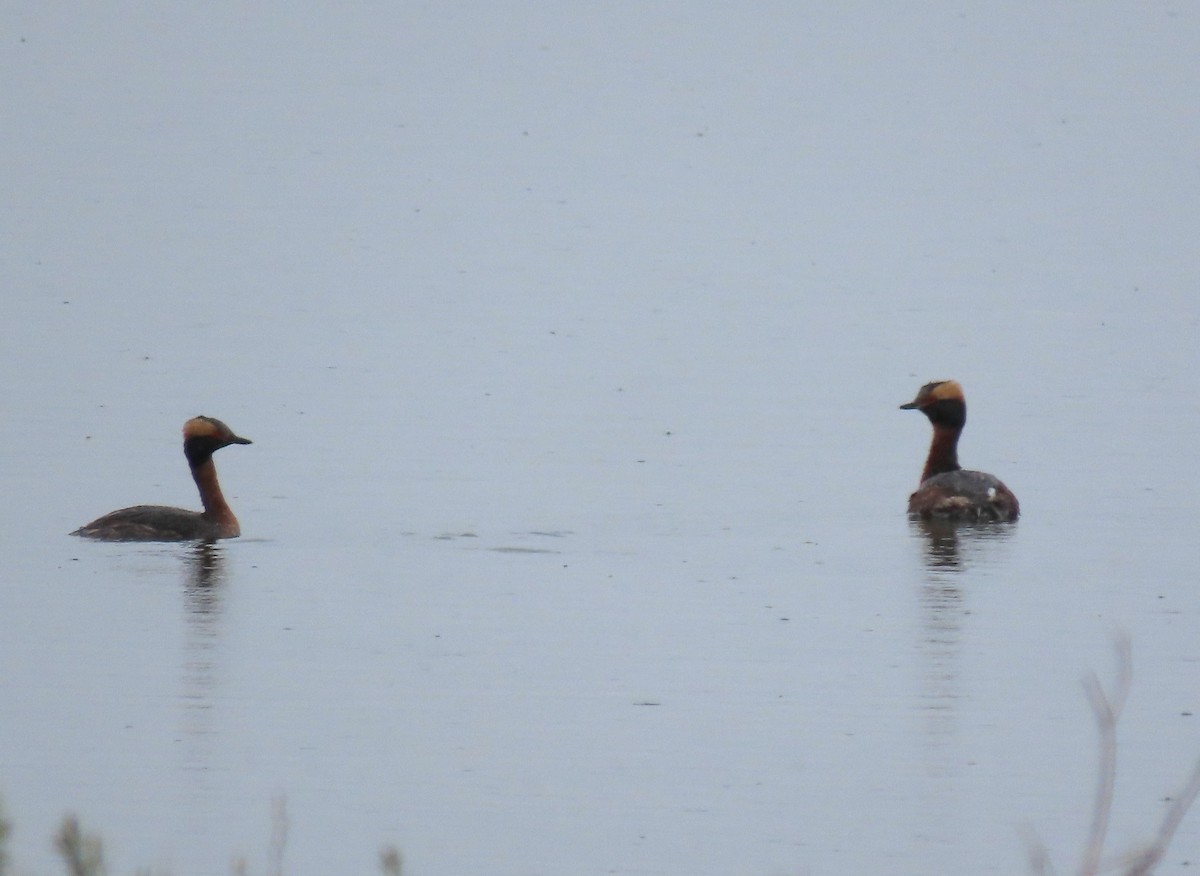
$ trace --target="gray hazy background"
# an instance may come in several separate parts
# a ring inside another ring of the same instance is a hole
[[[288,798],[287,873],[372,872],[379,845],[395,842],[416,874],[1014,873],[1025,869],[1021,824],[1036,827],[1064,871],[1077,860],[1092,792],[1095,732],[1077,679],[1110,668],[1113,630],[1133,637],[1137,677],[1122,731],[1114,852],[1148,836],[1200,748],[1200,607],[1198,601],[1200,282],[1200,10],[1186,3],[1008,4],[464,4],[7,6],[0,31],[3,210],[0,368],[7,377],[0,423],[0,780],[18,870],[53,871],[50,835],[66,810],[105,837],[111,872],[223,873],[237,854],[265,870],[272,796]],[[927,379],[962,380],[972,409],[961,460],[1004,478],[1023,502],[1020,524],[936,545],[902,515],[929,437],[923,417],[895,410]],[[64,534],[109,509],[140,502],[197,505],[179,449],[179,425],[198,413],[220,417],[256,443],[221,452],[217,464],[245,537],[213,548],[93,545]],[[1192,816],[1160,873],[1200,857],[1200,817]]]

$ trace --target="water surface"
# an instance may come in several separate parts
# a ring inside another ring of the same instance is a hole
[[[1022,826],[1036,829],[1063,871],[1079,860],[1095,774],[1095,728],[1078,680],[1089,670],[1111,678],[1113,632],[1131,636],[1137,677],[1121,728],[1114,852],[1147,838],[1200,751],[1197,350],[1197,14],[1180,6],[1099,4],[1077,9],[758,10],[455,8],[251,10],[236,5],[62,15],[34,7],[14,13],[4,50],[6,184],[1,365],[10,379],[0,428],[4,565],[0,587],[0,780],[18,871],[54,872],[50,835],[68,810],[104,837],[111,872],[222,873],[241,855],[252,872],[268,869],[273,798],[287,799],[287,873],[373,872],[381,845],[396,844],[413,874],[1015,873],[1026,870]],[[1018,525],[933,533],[903,516],[929,436],[924,418],[895,409],[930,378],[960,379],[971,407],[961,460],[1001,476],[1022,500]],[[219,417],[256,443],[221,451],[216,463],[245,537],[213,546],[103,545],[65,535],[100,513],[137,502],[196,505],[179,447],[178,426],[197,413]],[[1180,871],[1200,857],[1200,814],[1191,815],[1159,872]]]

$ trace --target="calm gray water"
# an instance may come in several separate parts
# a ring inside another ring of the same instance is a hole
[[[111,873],[227,874],[235,857],[267,872],[274,798],[287,800],[286,873],[374,873],[380,846],[397,845],[412,875],[1026,873],[1023,828],[1035,829],[1063,872],[1077,864],[1088,821],[1098,748],[1081,676],[1113,677],[1112,635],[1132,638],[1136,677],[1122,724],[1113,852],[1147,839],[1200,751],[1199,257],[1200,12],[1186,5],[812,7],[456,5],[263,8],[221,2],[198,7],[15,8],[3,27],[3,414],[0,420],[0,780],[16,873],[57,871],[50,838],[67,811],[104,838]],[[932,536],[903,516],[929,437],[924,417],[896,410],[928,379],[959,378],[972,406],[961,460],[1003,477],[1023,502],[1019,525]],[[180,451],[179,425],[203,412],[255,440],[216,457],[245,537],[213,547],[94,544],[65,534],[103,512],[138,502],[197,505]],[[1160,872],[1181,872],[1200,859],[1200,811],[1186,819]]]

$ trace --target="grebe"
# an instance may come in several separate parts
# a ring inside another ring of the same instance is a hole
[[[70,534],[107,541],[173,541],[206,540],[239,537],[240,531],[238,521],[222,495],[212,457],[215,451],[232,444],[252,444],[250,440],[236,435],[221,420],[199,415],[183,425],[184,451],[205,511],[199,512],[166,506],[141,505],[110,512]]]
[[[961,469],[957,459],[957,444],[966,421],[966,405],[962,387],[955,380],[930,382],[922,387],[913,401],[899,407],[904,410],[918,409],[927,416],[933,426],[933,437],[918,490],[909,497],[908,514],[926,518],[940,518],[969,521],[1015,521],[1019,515],[1019,503],[1016,497],[1001,481],[991,474]]]

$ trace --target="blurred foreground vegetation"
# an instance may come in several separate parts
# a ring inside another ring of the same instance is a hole
[[[106,876],[101,837],[84,832],[76,816],[66,815],[54,838],[54,845],[63,861],[67,876]],[[283,876],[288,824],[285,799],[278,798],[273,802],[272,817],[273,824],[268,866],[268,876]],[[379,852],[379,867],[384,876],[402,876],[402,856],[395,846],[386,846]],[[7,841],[12,827],[0,802],[0,876],[11,876],[7,851]],[[231,873],[235,876],[250,876],[245,858],[235,858],[231,864]],[[149,876],[149,871],[138,871],[138,876]]]

